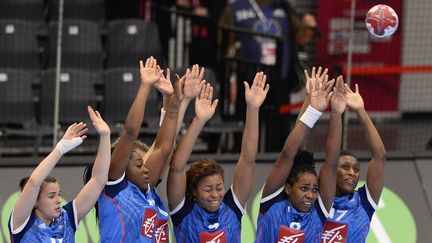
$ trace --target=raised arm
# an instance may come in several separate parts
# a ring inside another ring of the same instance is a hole
[[[176,132],[180,101],[180,89],[178,81],[175,86],[175,90],[173,94],[170,95],[167,104],[167,111],[160,128],[158,131],[156,138],[154,142],[153,150],[150,154],[145,162],[146,167],[152,173],[149,173],[149,183],[151,187],[154,187],[158,182],[162,174],[164,167],[165,162],[170,154],[173,147],[175,136],[176,138]]]
[[[88,112],[94,126],[100,136],[99,146],[98,151],[93,167],[92,172],[92,176],[90,179],[82,189],[75,199],[75,203],[77,214],[77,220],[78,222],[87,215],[98,199],[100,194],[104,187],[108,179],[108,173],[110,165],[111,154],[110,147],[110,131],[109,127],[102,118],[99,112],[93,110],[89,105]]]
[[[111,164],[109,172],[109,178],[115,180],[121,177],[124,173],[129,163],[129,158],[134,146],[134,142],[138,137],[140,128],[143,120],[146,102],[150,91],[155,82],[159,80],[162,72],[157,69],[157,61],[152,56],[146,60],[145,66],[141,60],[140,63],[140,72],[141,80],[139,88],[134,101],[130,109],[126,118],[122,134],[113,152],[111,160]]]
[[[307,132],[312,128],[321,115],[321,114],[328,106],[329,99],[331,96],[330,92],[334,83],[334,79],[327,82],[323,82],[318,78],[314,78],[312,77],[309,83],[310,95],[310,104],[300,119],[301,122],[297,123],[287,138],[283,148],[266,180],[263,190],[262,195],[263,198],[273,193],[285,184],[292,168],[295,156],[297,152],[304,140]]]
[[[72,124],[67,130],[62,139],[46,158],[42,160],[32,173],[28,181],[24,187],[13,210],[13,215],[12,219],[13,225],[13,230],[14,230],[21,226],[30,215],[34,207],[40,191],[41,186],[45,179],[50,173],[62,156],[64,154],[81,144],[86,137],[85,133],[87,132],[86,124],[82,122]]]
[[[328,69],[327,68],[323,71],[321,67],[317,68],[317,72],[315,67],[313,67],[310,76],[307,70],[304,70],[304,73],[306,82],[305,86],[306,94],[305,99],[300,110],[298,115],[296,119],[296,125],[300,122],[299,118],[303,115],[310,103],[310,95],[309,84],[310,80],[314,77],[320,79],[320,82],[327,82],[328,78],[327,73],[328,73]],[[307,147],[308,134],[306,134],[305,138],[301,146],[302,149],[306,149]]]
[[[329,130],[326,145],[325,160],[320,170],[319,179],[319,194],[328,213],[332,205],[336,189],[336,183],[338,160],[340,152],[342,133],[342,122],[341,115],[345,110],[347,103],[347,90],[344,85],[343,79],[340,75],[336,80],[336,84],[330,100],[331,108]]]
[[[174,210],[181,202],[185,196],[186,192],[186,175],[185,168],[192,151],[194,145],[201,131],[205,124],[213,115],[217,107],[218,99],[212,102],[213,88],[208,84],[203,86],[200,93],[195,102],[195,110],[196,116],[193,120],[188,130],[180,143],[174,152],[171,162],[168,176],[167,187],[167,191],[168,203],[170,210]]]
[[[384,185],[384,172],[386,157],[386,152],[385,147],[381,138],[376,128],[367,113],[365,109],[363,100],[359,92],[359,88],[357,84],[355,86],[355,93],[347,86],[348,92],[348,107],[355,112],[362,125],[365,137],[368,145],[371,150],[372,158],[369,163],[368,167],[367,176],[367,183],[368,189],[374,201],[377,205]]]
[[[269,89],[269,85],[266,82],[266,76],[262,71],[256,74],[251,86],[246,82],[244,82],[245,92],[245,97],[247,105],[245,129],[244,127],[240,156],[236,166],[233,181],[233,189],[241,205],[245,206],[246,203],[250,195],[253,185],[254,180],[255,162],[258,148],[259,126],[259,109],[265,99]]]
[[[174,144],[183,123],[184,116],[189,105],[192,99],[198,96],[202,87],[205,82],[203,79],[204,72],[204,68],[200,69],[198,64],[193,65],[191,70],[188,68],[185,75],[181,78],[177,76],[179,84],[180,90],[180,94],[181,100],[179,108],[177,125],[176,130],[176,136],[174,139]],[[164,74],[154,86],[162,93],[163,97],[163,104],[166,108],[168,98],[173,92],[174,90],[171,84],[170,77],[170,72],[167,68],[167,75],[165,78]],[[162,178],[171,160],[172,151],[165,162],[161,177]],[[153,151],[154,143],[149,150],[149,151]],[[151,152],[147,154],[151,155]]]

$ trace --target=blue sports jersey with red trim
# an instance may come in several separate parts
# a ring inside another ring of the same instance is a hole
[[[241,234],[241,217],[245,212],[231,188],[225,194],[222,202],[217,212],[208,212],[192,199],[185,200],[171,213],[171,217],[174,227],[174,231],[177,243],[201,243],[208,242],[231,243],[240,242]]]
[[[123,177],[115,182],[108,182],[98,201],[99,217],[99,226],[101,238],[101,242],[168,242],[168,214],[162,202],[156,192],[154,188],[142,192],[138,187]]]
[[[8,225],[11,238],[11,242],[16,243],[32,243],[36,242],[59,243],[71,243],[75,242],[75,232],[78,226],[75,219],[73,200],[62,207],[60,217],[54,219],[50,225],[46,225],[40,218],[38,218],[33,210],[27,221],[21,226],[14,231],[13,232],[12,219],[13,215],[10,216]]]
[[[339,242],[354,242],[358,243],[365,242],[368,234],[372,217],[377,207],[376,203],[373,200],[370,195],[366,184],[351,194],[340,197],[336,197],[334,200],[333,206],[329,214],[330,216],[330,222],[323,232],[322,239],[323,242],[330,242],[331,239],[339,239]]]
[[[326,219],[326,214],[319,202],[318,198],[309,212],[301,212],[296,210],[289,202],[283,186],[279,190],[265,198],[261,199],[260,210],[258,218],[256,242],[258,243],[279,242],[319,242],[322,228]]]

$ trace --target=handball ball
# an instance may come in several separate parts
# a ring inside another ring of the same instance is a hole
[[[390,7],[386,5],[375,5],[368,11],[365,20],[368,31],[374,36],[379,38],[383,38],[391,36],[397,29],[399,20],[397,15],[395,11]]]

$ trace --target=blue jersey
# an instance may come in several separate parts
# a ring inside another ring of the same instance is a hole
[[[209,212],[204,209],[197,203],[193,200],[183,200],[175,210],[171,212],[171,217],[174,227],[174,231],[177,243],[202,243],[206,242],[233,243],[240,242],[241,234],[241,216],[246,213],[234,193],[232,187],[226,193],[220,206],[217,212]]]
[[[46,225],[40,218],[38,218],[33,210],[31,214],[21,226],[14,230],[13,229],[12,221],[13,213],[9,219],[9,229],[11,242],[16,243],[22,243],[27,242],[32,243],[36,242],[57,243],[68,243],[75,242],[75,232],[78,226],[74,204],[74,200],[62,207],[60,217],[54,219],[50,225]]]
[[[263,243],[286,242],[303,242],[307,243],[320,241],[320,236],[323,226],[328,214],[319,197],[309,212],[298,212],[289,202],[283,187],[274,193],[266,197],[261,199],[260,208],[258,219],[256,243]]]
[[[154,189],[150,189],[144,192],[123,177],[116,181],[108,182],[98,201],[99,225],[101,238],[101,242],[168,242],[168,214],[159,197]]]
[[[331,221],[327,222],[322,237],[323,241],[328,242],[332,239],[338,239],[338,242],[354,242],[358,243],[365,242],[368,234],[371,220],[377,206],[370,195],[366,185],[351,194],[340,197],[334,199],[333,207],[329,213]]]
[[[281,49],[276,50],[276,45],[275,40],[261,37],[255,37],[253,38],[249,35],[238,35],[241,42],[240,52],[242,57],[248,60],[273,65],[276,58],[276,51],[281,54],[281,73],[279,74],[282,79],[287,79],[290,66],[290,58],[292,54],[291,45],[292,37],[290,27],[290,20],[283,9],[279,8],[274,9],[274,4],[270,3],[261,5],[253,5],[251,0],[234,0],[229,3],[233,13],[234,21],[234,26],[256,32],[271,34],[277,36],[283,37],[282,46],[278,47]]]

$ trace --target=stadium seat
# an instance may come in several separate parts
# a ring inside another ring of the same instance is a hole
[[[151,55],[157,58],[159,63],[163,62],[161,53],[161,44],[160,44],[158,28],[156,24],[137,19],[118,19],[120,20],[115,20],[108,23],[108,28],[107,45],[108,43],[107,64],[107,68],[122,67],[136,67],[140,59],[144,60]]]
[[[37,26],[30,22],[15,20],[0,20],[0,68],[11,68],[33,70],[38,70],[41,66],[37,36]]]
[[[35,75],[31,72],[14,69],[0,69],[0,123],[5,126],[10,125],[21,125],[23,128],[28,127],[36,122],[35,115],[35,108],[33,99],[32,82]]]
[[[44,0],[0,0],[0,19],[7,19],[20,20],[32,22],[38,25],[42,25],[44,21]]]
[[[62,49],[62,55],[61,66],[67,68],[76,68],[92,70],[102,70],[102,49],[101,38],[98,25],[95,23],[87,21],[75,20],[65,20],[63,28]],[[57,41],[57,30],[58,26],[56,22],[52,22],[49,24],[48,57],[48,68],[55,68],[56,63]]]
[[[140,83],[140,76],[138,67],[134,68],[119,68],[109,69],[105,71],[105,90],[103,106],[104,116],[105,120],[111,124],[119,123],[123,123],[138,91]],[[155,131],[156,133],[158,124],[161,106],[161,103],[157,92],[155,88],[153,88],[147,100],[144,119],[145,127],[154,130],[147,130],[150,132]]]
[[[95,108],[97,99],[96,97],[94,88],[95,84],[102,82],[102,74],[98,72],[91,72],[82,70],[64,69],[60,75],[60,95],[59,118],[59,124],[68,124],[73,122],[88,121],[89,119],[87,111],[87,106],[89,105]],[[52,125],[53,121],[55,92],[55,77],[56,73],[54,69],[44,72],[41,84],[40,120],[42,125]]]

